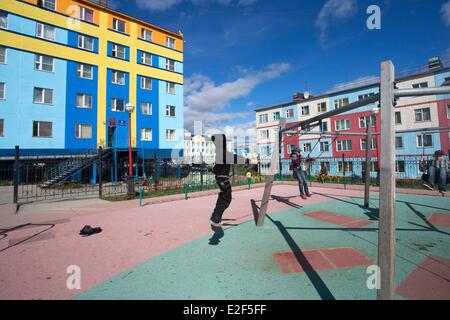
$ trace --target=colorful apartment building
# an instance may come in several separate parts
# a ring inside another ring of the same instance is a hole
[[[1,0],[0,5],[0,156],[10,155],[16,145],[31,154],[45,155],[60,154],[76,154],[100,147],[124,150],[130,145],[128,132],[130,124],[132,147],[141,155],[162,158],[171,158],[175,154],[182,155],[184,141],[183,128],[183,34],[172,32],[90,1],[82,0]],[[128,103],[134,106],[129,124],[129,114],[125,108]]]
[[[367,125],[372,125],[372,132],[378,132],[380,127],[380,116],[376,113],[379,103],[373,103],[349,112],[330,117],[322,122],[322,128],[311,128],[312,132],[342,133],[344,135],[322,134],[318,135],[304,134],[284,134],[282,147],[283,151],[282,161],[284,174],[289,172],[289,154],[293,148],[299,148],[303,156],[308,156],[316,160],[312,168],[313,175],[320,170],[320,164],[324,164],[333,175],[352,174],[361,176],[365,161],[365,136],[345,135],[346,132],[365,133]],[[436,150],[442,150],[448,155],[450,151],[449,130],[441,130],[450,126],[450,95],[399,98],[395,107],[396,137],[397,169],[398,175],[414,179],[421,175],[418,166],[418,160],[431,157]],[[267,168],[277,133],[280,117],[284,117],[289,125],[297,123],[331,110],[342,107],[380,92],[377,80],[317,96],[303,97],[297,94],[291,102],[256,110],[256,139],[260,154],[262,171]],[[428,87],[440,86],[450,79],[450,68],[440,64],[436,67],[431,61],[426,70],[396,79],[397,88]],[[379,138],[373,137],[371,143],[372,169],[373,175],[377,170],[379,153],[378,148]],[[329,167],[330,161],[338,164]]]

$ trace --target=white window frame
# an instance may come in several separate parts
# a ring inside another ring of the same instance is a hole
[[[57,0],[42,0],[42,7],[52,11],[56,11],[57,5]]]
[[[153,86],[153,83],[152,78],[143,76],[141,76],[140,84],[140,88],[144,90],[152,90]],[[148,88],[146,85],[148,82],[150,85]]]
[[[367,119],[370,118],[369,123],[370,121],[371,127],[375,127],[375,123],[376,119],[375,115],[371,115],[369,116],[363,116],[359,117],[359,121],[358,122],[359,128],[367,128]]]
[[[274,112],[273,113],[273,121],[279,121],[280,119],[280,112],[278,111]],[[278,118],[275,117],[275,115],[278,115]]]
[[[419,108],[414,110],[414,121],[417,122],[428,122],[432,120],[431,117],[431,109],[430,107],[427,107],[423,108]],[[424,120],[424,110],[427,110],[428,108],[429,118],[430,119]],[[417,116],[416,118],[417,112],[420,112],[421,118],[421,120],[417,120]]]
[[[79,63],[77,69],[77,76],[80,78],[89,80],[93,80],[93,72],[94,74],[93,66],[85,64]],[[85,74],[85,69],[89,69],[88,68],[90,69],[90,77],[86,77]]]
[[[6,100],[6,94],[7,86],[5,82],[0,82],[0,86],[4,87],[2,88],[3,94],[0,96],[0,100]]]
[[[352,151],[352,140],[340,140],[336,142],[336,150],[339,152],[348,152]],[[345,144],[346,149],[343,149],[344,145]],[[350,143],[350,147],[348,150],[349,145]]]
[[[33,120],[32,125],[32,137],[35,138],[53,138],[53,122],[49,121],[45,121]],[[50,123],[51,125],[51,134],[48,136],[41,136],[40,133],[40,124],[42,123]],[[34,132],[34,125],[35,121],[37,124],[37,134],[35,137]]]
[[[148,102],[141,102],[140,106],[141,108],[141,114],[146,115],[152,115],[152,103]],[[144,112],[144,107],[145,105],[145,110],[148,110],[148,112]]]
[[[353,162],[351,161],[338,161],[338,168],[337,168],[339,173],[343,173],[344,171],[344,166],[345,168],[345,172],[353,172]]]
[[[34,87],[33,94],[33,103],[38,104],[53,105],[54,103],[54,91],[53,89],[37,87]],[[36,90],[43,90],[41,91],[42,93],[41,98],[43,98],[39,101],[36,101],[35,99],[36,95],[35,94]],[[45,99],[47,91],[51,91],[51,102],[45,102]]]
[[[327,106],[326,102],[320,102],[322,103],[317,103],[317,107],[318,113],[323,113],[327,111]],[[321,107],[325,106],[325,110],[323,110],[323,108]]]
[[[166,82],[166,93],[175,95],[176,93],[176,87],[175,83],[171,82]],[[172,89],[172,84],[173,86],[173,92]]]
[[[56,39],[56,27],[43,23],[38,22],[36,25],[36,37],[47,40],[51,41],[55,41]],[[50,28],[52,31],[52,37],[46,37],[46,28]]]
[[[269,139],[270,135],[270,133],[268,129],[263,129],[261,130],[260,131],[260,137],[262,140],[266,140]]]
[[[349,130],[351,129],[350,124],[350,120],[348,119],[340,119],[335,121],[335,130],[338,131],[342,131]],[[341,121],[345,124],[345,128],[340,128],[340,125]],[[347,125],[348,123],[348,127]]]
[[[114,84],[120,85],[124,86],[126,83],[126,76],[125,72],[117,70],[112,70],[111,78],[111,82]],[[123,75],[123,82],[121,82],[118,80],[122,78],[118,76],[120,75]]]
[[[311,143],[304,143],[303,145],[302,143],[302,148],[303,152],[310,152],[312,151],[312,147]]]
[[[94,21],[94,11],[91,9],[81,6],[79,6],[79,19],[86,22],[93,23]],[[86,12],[89,11],[92,13],[92,21],[87,19],[86,18]]]
[[[371,148],[369,149],[373,150],[376,150],[376,145],[377,141],[375,137],[372,137],[371,140]],[[366,150],[365,146],[362,145],[364,144],[366,139],[360,139],[360,147],[362,151],[365,151]]]
[[[295,114],[294,110],[292,107],[291,109],[287,109],[285,112],[286,117],[287,119],[294,118]],[[289,117],[289,112],[292,111],[292,115],[290,116]]]
[[[176,107],[172,105],[166,105],[166,111],[165,113],[167,117],[171,117],[172,118],[176,117]],[[173,110],[173,115],[171,114],[172,112]]]
[[[126,47],[118,44],[113,43],[112,46],[111,50],[112,57],[123,60],[127,59],[126,58]],[[123,48],[123,56],[119,56],[120,51],[118,50],[121,48]]]
[[[5,25],[1,25],[0,23],[0,29],[8,29],[8,13],[6,12],[0,12],[0,16],[5,17],[4,22],[5,20]],[[1,19],[0,21],[2,21]]]
[[[167,58],[166,59],[166,70],[170,70],[169,71],[175,72],[175,64],[176,64],[175,60],[174,60]]]
[[[3,60],[0,60],[0,64],[7,64],[7,53],[8,49],[6,47],[0,46],[0,50],[3,50],[4,52],[5,53],[1,56],[3,56]]]
[[[395,148],[398,149],[403,149],[404,147],[404,141],[403,136],[396,136],[395,139]],[[400,139],[401,141],[401,146],[397,146],[397,139]]]
[[[319,129],[323,132],[328,132],[328,123],[327,121],[323,121],[322,123],[322,127]]]
[[[428,88],[428,81],[423,81],[425,82],[420,82],[412,84],[412,88]]]
[[[330,143],[327,141],[321,141],[319,145],[319,148],[321,152],[328,152],[330,151],[329,147],[330,149]],[[326,146],[326,148],[323,147]]]
[[[144,28],[142,28],[141,31],[141,38],[142,40],[152,42],[153,36],[153,32],[151,30]],[[146,35],[149,33],[150,35],[149,39],[147,39]]]
[[[75,137],[76,139],[87,140],[92,139],[93,135],[93,128],[92,124],[85,124],[77,123],[75,126]],[[90,127],[90,137],[83,137],[83,127]]]
[[[301,109],[302,116],[309,116],[310,114],[310,109],[309,105],[305,105],[307,106],[302,106]],[[305,108],[308,112],[306,113],[304,113]]]
[[[395,125],[401,125],[402,123],[402,116],[401,111],[395,111],[394,117]],[[397,113],[399,116],[400,121],[398,123],[397,120]]]
[[[335,109],[338,109],[348,105],[349,103],[349,98],[347,97],[344,98],[336,99],[335,98],[334,103]],[[344,105],[345,100],[346,102]]]
[[[166,37],[166,47],[167,47],[171,49],[175,49],[176,47],[176,41],[175,39],[170,37]]]
[[[141,128],[141,132],[140,139],[142,141],[152,141],[153,139],[153,132],[152,128]],[[148,133],[149,131],[149,138],[146,138],[146,133]]]
[[[76,106],[77,108],[86,109],[92,109],[93,101],[93,95],[80,93],[77,93],[76,96]],[[79,101],[78,98],[81,97],[82,99],[82,105],[79,105],[78,102]],[[90,104],[86,103],[89,101],[88,97],[90,97]]]
[[[37,54],[35,56],[35,70],[38,71],[54,73],[55,65],[55,60],[53,57]],[[51,63],[52,69],[50,70],[45,70],[43,69],[44,63],[44,59],[47,58],[51,59],[52,65]]]
[[[126,33],[126,21],[115,18],[113,18],[113,30],[122,33]],[[119,27],[120,23],[123,23],[123,31],[118,29],[120,28]]]
[[[94,50],[94,45],[95,39],[92,37],[80,34],[78,36],[78,48],[89,51],[93,52]],[[86,40],[88,39],[92,40],[91,45],[92,46],[88,47],[86,45]]]
[[[141,51],[140,54],[140,59],[141,64],[148,66],[152,66],[152,62],[153,58],[152,54],[147,52]],[[146,61],[149,60],[149,63]]]
[[[112,98],[111,103],[111,111],[116,112],[125,112],[125,103],[124,99],[118,98]],[[118,101],[122,101],[122,106],[123,110],[118,110],[117,107],[117,103]]]
[[[176,141],[176,130],[174,129],[166,129],[166,141],[172,142]],[[170,136],[169,132],[172,133],[173,133],[173,139],[171,139],[171,134]]]
[[[265,114],[261,114],[257,115],[259,116],[259,120],[258,118],[260,124],[268,123],[268,115],[266,112]]]
[[[416,144],[417,148],[432,148],[434,146],[433,135],[431,134],[420,134],[416,135]],[[427,146],[424,146],[423,142],[423,136],[430,136],[431,138],[431,145]],[[422,145],[419,144],[419,136],[421,139]]]

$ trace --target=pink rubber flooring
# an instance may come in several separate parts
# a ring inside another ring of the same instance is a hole
[[[432,224],[436,226],[445,227],[449,227],[450,229],[450,216],[449,214],[437,213],[433,213],[428,219],[428,221]]]
[[[50,226],[37,226],[10,232],[6,238],[0,238],[0,299],[68,299],[92,287],[153,257],[211,233],[208,221],[216,200],[216,195],[201,198],[151,205],[140,208],[136,206],[136,202],[130,202],[127,209],[125,203],[119,203],[117,211],[101,212],[99,207],[93,206],[89,209],[93,211],[93,215],[85,215],[57,221],[55,226],[49,230],[45,231]],[[236,225],[253,219],[251,200],[255,199],[258,206],[263,192],[263,188],[254,190],[234,192],[232,205],[226,212],[224,218],[234,220],[226,221]],[[316,194],[306,201],[296,197],[298,189],[294,186],[274,186],[272,194],[288,198],[295,205],[310,204],[334,199]],[[66,288],[67,268],[70,264],[81,267],[82,290],[70,290]],[[85,225],[104,228],[102,233],[86,238],[79,236],[79,230]],[[292,206],[271,199],[268,212],[275,212],[293,208]],[[347,196],[361,196],[361,191],[333,190],[333,194],[339,194]],[[23,243],[18,242],[38,233],[37,236]],[[327,189],[313,188],[316,192],[327,193]],[[18,244],[4,251],[2,249],[14,244]]]

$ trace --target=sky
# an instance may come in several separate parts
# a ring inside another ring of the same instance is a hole
[[[407,73],[417,67],[426,65],[428,58],[438,56],[450,65],[450,0],[316,0],[312,1],[292,0],[132,0],[126,1],[110,0],[110,5],[118,10],[175,32],[181,31],[184,35],[184,96],[185,129],[192,131],[194,121],[203,120],[203,132],[217,130],[243,138],[248,135],[253,142],[255,138],[255,114],[254,109],[291,101],[294,93],[307,90],[314,95],[322,94],[345,83],[356,82],[378,76],[381,61],[390,59],[395,63],[396,70]],[[369,16],[366,9],[371,5],[377,5],[381,10],[381,30],[368,30],[366,23]]]

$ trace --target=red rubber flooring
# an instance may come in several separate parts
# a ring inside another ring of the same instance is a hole
[[[321,248],[323,249],[307,250],[300,252],[277,252],[273,253],[274,258],[283,273],[306,272],[335,269],[348,268],[360,266],[367,266],[372,263],[369,258],[355,248]]]
[[[326,222],[350,228],[359,228],[373,223],[373,221],[364,220],[346,216],[344,215],[340,215],[336,213],[329,211],[314,211],[305,214],[305,216]]]
[[[432,224],[436,226],[446,227],[450,227],[450,215],[441,213],[433,213],[428,219],[428,221]]]

